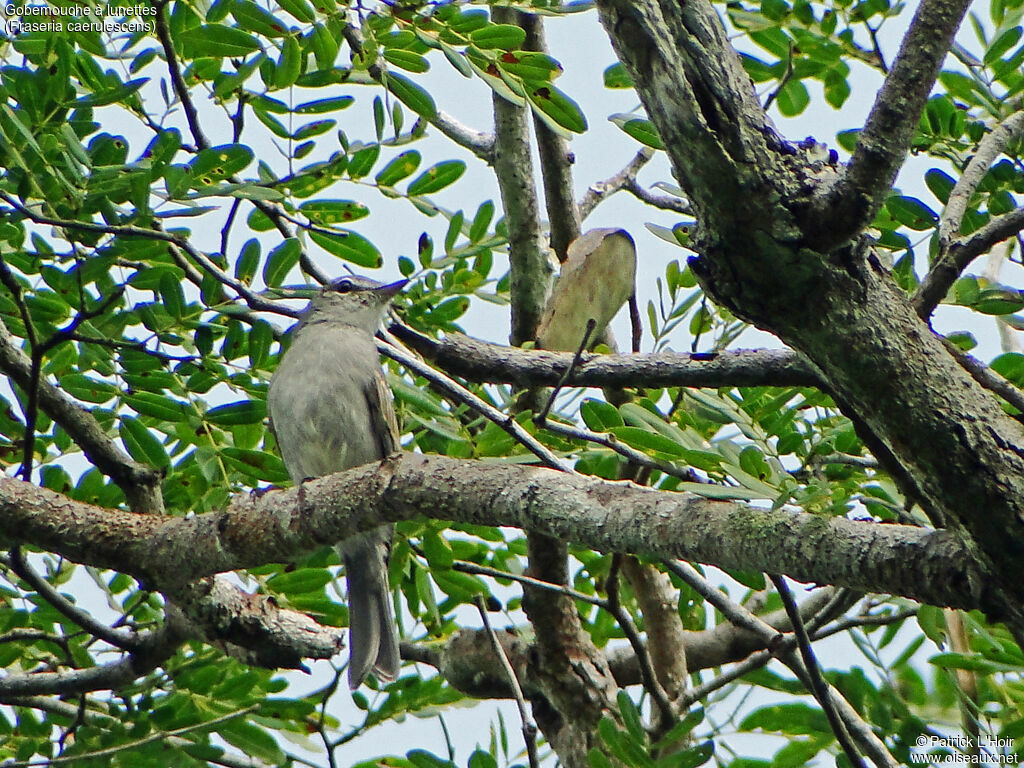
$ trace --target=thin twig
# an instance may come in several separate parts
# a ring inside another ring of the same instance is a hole
[[[567,463],[560,459],[531,435],[515,420],[492,406],[444,374],[432,368],[416,358],[396,338],[385,332],[384,339],[377,342],[378,351],[387,357],[399,363],[415,374],[421,376],[442,389],[453,399],[468,406],[499,426],[540,459],[545,466],[567,472],[573,471]]]
[[[560,380],[552,390],[546,404],[539,414],[533,418],[539,426],[543,426],[558,394],[575,369],[579,366],[582,356],[588,347],[590,338],[596,327],[596,322],[593,318],[589,318],[580,344],[574,356],[572,363],[566,370]]]
[[[129,651],[136,650],[145,644],[145,640],[134,632],[123,632],[115,630],[97,620],[89,613],[77,607],[55,589],[31,567],[18,546],[10,550],[7,565],[41,597],[49,603],[59,612],[83,629],[114,647]]]
[[[538,729],[528,711],[523,693],[514,670],[496,634],[490,625],[483,597],[477,594],[474,600],[480,615],[485,630],[505,672],[514,695],[519,711],[530,768],[539,768],[536,741]]]
[[[612,562],[606,583],[607,609],[619,625],[631,646],[638,662],[644,689],[650,694],[657,709],[660,722],[658,728],[658,732],[665,732],[677,718],[677,712],[659,681],[650,655],[640,636],[639,632],[628,613],[621,604],[619,588],[619,572],[624,555],[615,552],[612,557]]]
[[[764,111],[767,112],[772,104],[777,98],[779,94],[792,77],[794,70],[794,45],[790,41],[786,68],[777,86],[768,97],[765,101],[763,107]]]
[[[213,727],[222,723],[251,713],[258,710],[258,705],[253,705],[207,721],[167,731],[157,731],[143,738],[134,741],[108,748],[64,757],[57,757],[42,761],[21,761],[6,763],[4,768],[47,768],[51,766],[64,764],[82,760],[108,757],[140,747],[184,734]]]
[[[621,170],[604,180],[591,184],[587,191],[577,204],[581,220],[585,220],[601,202],[617,192],[626,188],[630,181],[635,183],[637,174],[650,160],[654,155],[654,149],[643,146]]]
[[[791,622],[799,651],[811,683],[811,690],[825,714],[835,737],[852,765],[863,768],[864,763],[852,742],[850,736],[833,704],[829,691],[828,683],[824,680],[800,613],[792,594],[784,578],[773,574],[769,574]]]
[[[561,436],[593,443],[607,448],[622,456],[635,464],[659,471],[665,474],[676,477],[688,482],[702,482],[690,467],[680,467],[673,463],[652,457],[620,441],[615,435],[608,433],[597,433],[585,428],[554,421],[546,420],[542,427]]]

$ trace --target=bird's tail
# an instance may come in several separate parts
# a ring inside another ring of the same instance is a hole
[[[349,648],[350,658],[348,675],[350,689],[355,690],[371,670],[381,680],[390,681],[396,678],[400,669],[399,642],[391,603],[387,562],[391,532],[389,528],[385,528],[348,538],[338,546],[346,568],[349,616]]]

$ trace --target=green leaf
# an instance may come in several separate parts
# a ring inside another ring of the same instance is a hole
[[[283,36],[286,32],[285,26],[266,10],[256,3],[245,0],[237,0],[231,8],[231,15],[235,17],[239,27],[263,36],[273,38]]]
[[[346,108],[356,101],[353,96],[341,96],[339,97],[327,98],[305,102],[296,107],[293,111],[297,114],[319,114],[338,111]]]
[[[1011,382],[1018,387],[1024,388],[1024,354],[1016,353],[1005,353],[993,359],[990,365],[991,369]]]
[[[286,239],[269,253],[263,269],[263,277],[265,284],[269,287],[279,287],[289,272],[299,261],[301,254],[301,246],[297,238],[292,237]]]
[[[309,231],[309,238],[325,250],[338,257],[367,268],[376,268],[381,266],[382,260],[380,252],[369,240],[354,232],[347,230],[339,230],[335,232]]]
[[[364,204],[349,200],[332,200],[322,199],[303,203],[299,207],[299,211],[305,215],[309,220],[318,224],[328,226],[341,223],[349,223],[363,218],[369,215],[369,210]]]
[[[495,209],[494,203],[488,200],[481,204],[470,226],[469,235],[470,241],[475,243],[481,241],[487,234]]]
[[[451,546],[438,531],[431,528],[424,533],[422,543],[424,552],[430,565],[435,568],[451,568],[454,561],[454,554]]]
[[[187,403],[176,400],[172,397],[150,392],[135,392],[124,396],[124,402],[131,408],[141,415],[149,416],[170,422],[180,422],[185,419],[190,409]]]
[[[429,70],[429,63],[422,55],[413,51],[393,48],[386,48],[383,52],[383,58],[390,63],[402,69],[415,73],[423,73]]]
[[[118,393],[118,387],[108,382],[100,381],[80,373],[69,373],[60,377],[59,381],[61,390],[81,401],[99,404],[107,402],[114,398]]]
[[[347,169],[350,178],[355,179],[361,178],[365,176],[369,173],[379,156],[380,150],[380,145],[374,144],[363,148],[353,153],[348,164]]]
[[[682,446],[663,435],[643,428],[630,426],[614,427],[609,430],[615,437],[634,448],[645,452],[666,454],[672,457],[680,458],[684,456],[687,451]]]
[[[455,764],[450,761],[441,758],[425,750],[419,749],[415,749],[406,753],[407,758],[415,768],[455,768]]]
[[[312,122],[296,130],[292,135],[293,140],[298,141],[302,141],[325,133],[333,128],[337,125],[337,121],[330,119],[325,119]]]
[[[612,89],[622,89],[633,88],[634,84],[631,77],[621,62],[618,62],[604,69],[603,79],[605,87]]]
[[[1000,60],[1007,51],[1018,43],[1022,35],[1022,29],[1019,25],[1009,29],[994,40],[984,54],[982,62],[986,65],[991,65]]]
[[[779,90],[776,103],[781,114],[787,117],[793,117],[802,113],[810,102],[810,96],[805,85],[799,80],[791,79]]]
[[[760,708],[743,719],[738,727],[743,731],[752,731],[758,729],[789,734],[806,734],[811,735],[830,732],[827,719],[819,707],[800,703],[767,706]]]
[[[256,273],[261,253],[261,247],[259,242],[256,238],[252,238],[245,243],[241,250],[235,265],[235,277],[242,282],[248,285]]]
[[[498,67],[505,72],[517,78],[538,82],[548,82],[557,78],[562,72],[562,67],[558,62],[548,55],[543,53],[526,51],[517,51],[501,54],[497,61]]]
[[[246,756],[260,760],[273,765],[279,765],[286,762],[286,756],[268,731],[239,717],[227,721],[218,725],[217,732],[226,742],[237,748]]]
[[[433,193],[441,190],[458,180],[466,170],[466,163],[460,160],[442,161],[426,170],[409,185],[406,193],[410,196],[416,196]]]
[[[386,80],[386,85],[389,91],[414,112],[431,120],[436,116],[436,106],[433,99],[426,90],[405,76],[394,72],[388,72]]]
[[[381,186],[392,187],[399,181],[411,175],[418,168],[421,161],[421,154],[415,150],[408,150],[393,158],[375,177],[377,184]]]
[[[225,144],[200,151],[188,166],[194,179],[204,184],[210,184],[233,175],[241,171],[251,163],[254,157],[253,150],[242,144]]]
[[[887,200],[886,207],[893,219],[913,230],[920,231],[932,228],[937,224],[938,218],[936,214],[918,198],[905,196],[894,195]]]
[[[954,178],[944,171],[936,168],[931,168],[925,174],[925,182],[932,194],[944,205],[948,203],[949,197],[956,183]]]
[[[575,133],[584,133],[588,127],[586,119],[576,102],[554,86],[548,82],[524,81],[524,85],[526,96],[538,115],[549,125],[553,127],[559,127]]]
[[[189,31],[187,35],[182,36],[183,51],[185,58],[190,59],[205,57],[243,57],[260,49],[260,43],[256,38],[238,28],[219,24],[208,24]]]
[[[583,401],[580,406],[580,414],[587,427],[594,432],[607,432],[614,428],[624,426],[624,422],[618,410],[610,404],[604,401],[590,398]]]
[[[160,281],[160,293],[164,306],[168,313],[177,319],[181,319],[184,314],[185,308],[185,299],[183,290],[180,281],[174,278],[169,272],[166,271],[161,274]]]
[[[231,447],[221,449],[221,454],[227,462],[235,469],[253,480],[270,482],[276,484],[283,484],[289,482],[290,478],[280,458],[272,454],[256,450],[243,449]]]
[[[1024,307],[1024,293],[1019,291],[1006,288],[988,288],[980,291],[977,299],[972,306],[978,312],[989,315],[1008,315],[1018,311]]]
[[[287,37],[284,42],[275,74],[275,85],[279,88],[286,88],[292,86],[300,75],[304,56],[300,50],[298,42],[294,37]]]
[[[284,10],[290,14],[299,21],[306,24],[311,24],[314,20],[314,10],[311,4],[306,0],[278,0],[278,4]]]
[[[630,136],[644,144],[655,149],[664,149],[664,145],[660,138],[655,127],[651,121],[645,118],[641,118],[629,113],[618,113],[610,116],[609,120]]]
[[[469,37],[473,44],[482,49],[493,49],[516,50],[521,48],[526,36],[525,30],[517,25],[505,24],[492,24],[470,32]]]
[[[262,423],[266,417],[266,405],[264,401],[246,400],[215,407],[205,413],[205,421],[219,426],[232,426]]]
[[[162,444],[138,419],[128,416],[122,416],[120,421],[119,434],[129,454],[138,461],[150,464],[158,468],[165,468],[171,462]]]

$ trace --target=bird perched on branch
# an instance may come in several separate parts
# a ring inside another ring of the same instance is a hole
[[[268,395],[268,413],[286,469],[294,484],[383,459],[398,448],[399,436],[396,418],[373,338],[394,296],[405,286],[406,280],[386,285],[362,276],[343,276],[325,287],[311,302],[290,334],[291,342],[271,380]],[[354,691],[371,670],[382,680],[395,680],[401,664],[388,580],[388,562],[393,526],[385,526],[344,539],[338,545],[347,578],[349,618],[349,685]]]

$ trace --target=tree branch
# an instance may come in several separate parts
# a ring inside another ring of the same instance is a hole
[[[74,722],[79,716],[87,724],[98,728],[115,729],[123,727],[123,720],[87,707],[82,713],[78,706],[58,699],[39,696],[27,696],[7,698],[4,703],[14,707],[22,707],[40,710]],[[210,763],[228,768],[269,768],[268,764],[254,758],[225,753],[217,756],[207,756],[206,760]],[[195,749],[196,742],[174,735],[169,731],[160,733],[167,744],[175,748],[186,749]],[[210,723],[204,722],[197,727],[207,727]],[[85,756],[76,755],[75,760]]]
[[[817,240],[813,247],[824,252],[852,237],[871,221],[884,201],[907,155],[925,105],[940,68],[969,4],[969,0],[922,0],[885,81],[877,96],[850,162],[835,182],[823,188],[817,196],[814,217],[821,217],[822,225],[816,230]]]
[[[427,337],[406,326],[392,325],[392,333],[433,363],[451,374],[476,382],[515,384],[521,386],[556,386],[563,383],[569,386],[604,387],[648,387],[803,386],[823,388],[820,379],[801,356],[789,350],[738,350],[707,354],[693,354],[669,352],[626,355],[607,355],[584,353],[579,364],[573,367],[574,353],[542,350],[523,350],[495,344],[453,333],[440,340]],[[563,378],[571,368],[571,375],[563,382]]]
[[[942,300],[966,267],[977,257],[987,252],[995,245],[1015,235],[1024,229],[1024,207],[1019,207],[1013,210],[989,220],[984,226],[969,235],[958,239],[951,244],[925,277],[912,299],[914,308],[921,317],[927,317]]]
[[[173,593],[189,583],[213,574],[289,560],[380,524],[422,516],[470,524],[515,527],[607,552],[632,552],[748,570],[772,569],[801,582],[837,584],[861,591],[898,594],[935,605],[982,609],[999,619],[998,604],[982,586],[980,565],[952,533],[898,525],[885,525],[778,510],[772,511],[680,493],[671,493],[528,466],[494,464],[414,454],[396,454],[385,461],[304,483],[301,488],[236,499],[227,511],[182,518],[161,518],[98,508],[10,478],[0,479],[0,525],[10,538],[58,553],[76,562],[118,570],[140,579],[150,588]]]
[[[512,103],[495,93],[492,97],[495,123],[495,139],[494,168],[499,187],[509,235],[510,285],[512,314],[511,343],[516,346],[533,339],[549,293],[553,270],[548,260],[542,236],[525,108]],[[498,23],[517,23],[517,11],[499,6],[492,9],[493,20]]]
[[[541,168],[550,235],[550,245],[560,263],[566,261],[570,244],[581,235],[581,215],[575,204],[572,165],[575,160],[567,141],[555,133],[538,117],[534,115],[534,133],[536,137]],[[526,32],[524,50],[548,53],[545,37],[543,16],[535,14],[521,14],[521,24]]]
[[[108,690],[123,687],[156,668],[173,655],[186,636],[181,625],[177,622],[167,621],[159,631],[153,633],[141,644],[118,661],[95,667],[55,672],[22,673],[8,674],[0,679],[0,702],[4,702],[13,697],[44,695],[68,696],[98,690]],[[156,519],[154,515],[144,519]]]
[[[438,110],[435,116],[430,120],[430,124],[456,144],[468,150],[488,164],[493,162],[495,150],[495,135],[474,130],[462,124],[453,117],[442,111]]]
[[[89,411],[81,407],[48,381],[40,379],[37,386],[39,407],[68,433],[93,465],[110,477],[122,490],[131,509],[146,513],[159,513],[163,508],[160,486],[161,474],[149,466],[136,463],[112,441]],[[30,359],[15,343],[15,338],[0,321],[0,370],[25,392],[32,384],[32,365]]]

